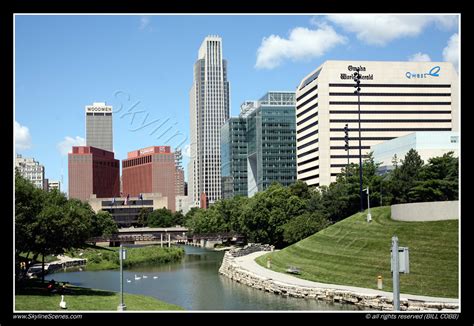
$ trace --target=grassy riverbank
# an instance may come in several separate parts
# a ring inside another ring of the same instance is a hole
[[[150,264],[161,264],[178,261],[184,257],[184,249],[181,247],[161,247],[158,245],[149,245],[151,246],[139,247],[132,247],[126,248],[127,252],[126,260],[123,260],[124,268],[128,268],[139,265]],[[86,248],[65,253],[68,256],[78,258],[86,258],[88,262],[86,266],[87,270],[100,270],[115,269],[119,268],[119,262],[118,247],[109,248],[94,246],[89,246]]]
[[[67,311],[117,311],[117,307],[120,302],[120,293],[79,287],[74,286],[70,286],[64,296],[67,306]],[[22,311],[50,311],[63,310],[58,306],[61,299],[61,294],[51,294],[46,291],[46,285],[37,280],[28,280],[21,288],[17,286],[15,298],[15,309]],[[182,307],[164,302],[148,296],[129,294],[124,292],[124,302],[128,311],[167,311],[184,310]]]
[[[280,251],[258,257],[257,262],[266,268],[267,257],[271,256],[272,270],[283,272],[290,266],[297,266],[301,271],[301,278],[319,282],[354,286],[377,289],[377,275],[383,276],[383,290],[392,292],[392,281],[390,269],[390,259],[391,237],[396,234],[399,239],[399,246],[409,247],[410,263],[410,274],[400,274],[400,288],[402,293],[454,298],[459,297],[458,288],[459,284],[458,273],[458,220],[427,222],[405,222],[395,221],[390,218],[390,207],[378,207],[371,210],[373,220],[370,224],[366,222],[366,213],[358,213]]]

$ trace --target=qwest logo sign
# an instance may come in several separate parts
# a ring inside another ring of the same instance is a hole
[[[428,76],[437,77],[439,77],[440,66],[436,66],[432,68],[431,68],[429,72],[425,73],[406,72],[405,76],[409,79],[413,79],[428,78]]]

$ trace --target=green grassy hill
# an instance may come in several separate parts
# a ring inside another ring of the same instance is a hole
[[[383,276],[383,291],[392,291],[392,281],[390,269],[391,236],[398,235],[399,246],[409,247],[410,261],[410,274],[400,274],[400,288],[402,293],[454,298],[458,298],[458,220],[427,222],[403,222],[395,221],[390,218],[390,207],[371,208],[372,220],[370,224],[366,222],[366,213],[358,213],[339,222],[309,237],[282,250],[259,257],[256,261],[266,268],[267,257],[271,256],[272,270],[283,272],[291,265],[299,267],[301,271],[301,278],[313,281],[377,289],[377,275]]]

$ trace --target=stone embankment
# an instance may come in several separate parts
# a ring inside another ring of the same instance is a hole
[[[225,253],[219,272],[229,278],[242,284],[261,290],[279,295],[286,296],[309,299],[315,299],[338,303],[353,304],[358,306],[364,310],[393,310],[392,293],[368,289],[318,283],[295,278],[292,276],[265,270],[255,262],[249,264],[249,262],[243,266],[243,256],[250,255],[252,260],[259,255],[251,254],[258,252],[273,251],[273,246],[257,244],[251,244],[241,249],[233,249]],[[400,298],[400,309],[403,311],[448,311],[453,312],[459,309],[459,302],[455,299],[432,298],[433,300],[423,300],[429,297],[402,294]],[[252,266],[255,268],[248,268]]]

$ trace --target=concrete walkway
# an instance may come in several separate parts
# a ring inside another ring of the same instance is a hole
[[[256,263],[255,259],[260,256],[269,252],[267,251],[258,251],[260,252],[255,252],[248,255],[235,258],[234,262],[240,266],[240,268],[244,269],[259,276],[271,279],[275,281],[290,285],[296,286],[313,288],[334,289],[348,291],[370,295],[378,295],[393,299],[393,293],[389,292],[365,288],[350,286],[330,284],[315,282],[301,279],[289,274],[276,272],[263,267]],[[438,302],[455,304],[459,304],[459,299],[434,297],[406,294],[400,294],[400,300],[406,299],[419,301],[432,302],[436,303]]]

